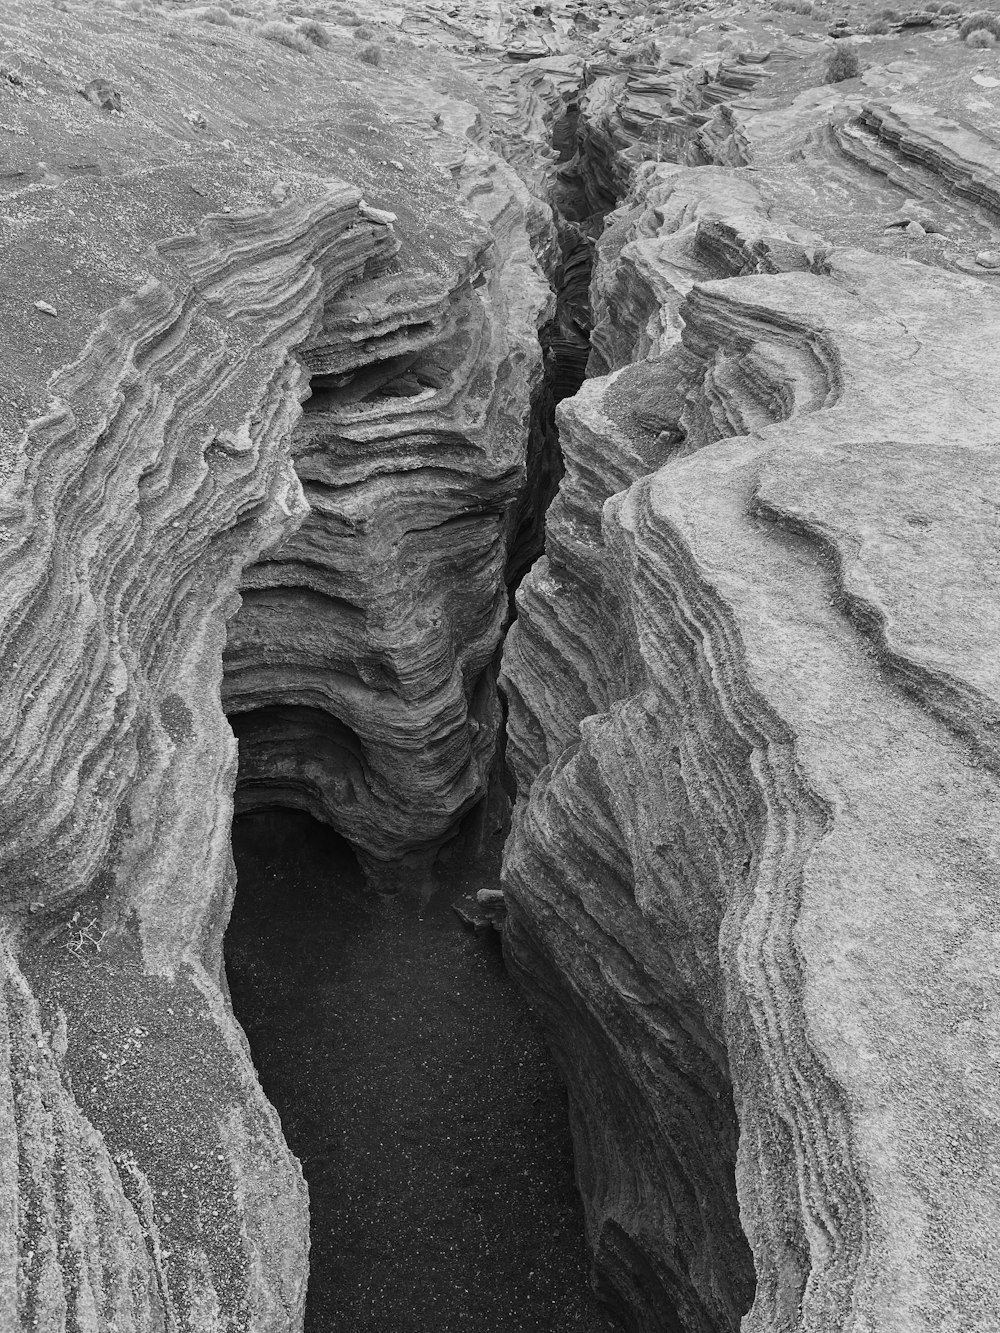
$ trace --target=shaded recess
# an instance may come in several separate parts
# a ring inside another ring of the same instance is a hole
[[[301,812],[274,809],[240,816],[232,828],[239,887],[226,942],[226,965],[235,1012],[248,1035],[263,1087],[280,1113],[286,1140],[301,1160],[310,1190],[312,1237],[306,1328],[314,1333],[462,1329],[498,1333],[594,1333],[611,1328],[590,1289],[581,1204],[575,1190],[564,1094],[533,1016],[505,971],[494,932],[475,936],[462,928],[449,901],[497,878],[500,838],[481,859],[437,873],[435,895],[423,909],[412,896],[378,897],[365,891],[363,876],[348,843]]]

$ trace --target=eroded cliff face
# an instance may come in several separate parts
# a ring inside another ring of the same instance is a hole
[[[999,386],[989,354],[1000,317],[995,289],[961,274],[962,254],[909,264],[834,243],[872,222],[833,217],[824,235],[791,208],[820,174],[633,161],[628,195],[603,232],[594,266],[591,378],[557,413],[566,474],[548,518],[546,554],[523,584],[502,670],[518,799],[504,866],[508,960],[544,1016],[569,1089],[580,1179],[600,1288],[629,1330],[990,1329],[1000,1308],[993,1251],[1000,1224],[989,1172],[1000,1146],[988,1071],[996,1060],[991,943],[997,908],[994,626],[997,584],[993,412]],[[741,123],[741,162],[796,164],[816,127],[730,108],[690,121],[686,143],[732,151],[732,126]],[[629,99],[601,96],[595,114],[621,160],[637,140],[622,128]],[[614,175],[600,152],[592,171],[600,186]],[[814,116],[842,115],[836,92]],[[876,177],[863,187],[886,213]]]
[[[549,308],[549,294],[530,248],[525,224],[528,196],[512,171],[469,146],[459,177],[469,209],[443,224],[434,250],[400,262],[390,250],[376,271],[326,305],[322,330],[302,351],[312,391],[292,444],[293,464],[305,488],[309,516],[293,536],[268,552],[244,577],[242,606],[229,631],[223,700],[241,745],[239,808],[276,804],[302,807],[339,830],[358,849],[373,885],[385,890],[420,876],[467,811],[483,798],[494,760],[499,719],[494,660],[508,617],[507,573],[537,548],[537,516],[525,503],[526,472],[544,468],[545,436],[532,440],[544,387],[537,331]]]
[[[147,284],[108,312],[73,364],[54,376],[47,414],[31,422],[5,481],[4,672],[10,772],[3,794],[5,920],[4,1161],[11,1174],[4,1192],[5,1290],[23,1328],[225,1327],[231,1313],[249,1326],[296,1327],[305,1291],[306,1197],[298,1166],[284,1147],[276,1117],[258,1087],[244,1039],[228,1010],[221,973],[221,939],[233,886],[229,831],[237,749],[217,702],[225,628],[245,561],[301,520],[305,508],[287,443],[306,379],[291,350],[311,333],[321,311],[325,276],[360,274],[384,230],[361,217],[358,193],[341,186],[310,207],[267,218],[216,219],[185,240],[161,246]]]
[[[412,126],[413,92],[349,59],[307,58],[239,32],[216,35],[156,15],[124,33],[120,13],[26,7],[4,23],[26,62],[12,113],[21,174],[7,201],[5,270],[15,275],[3,406],[0,685],[4,695],[0,857],[3,1001],[0,1047],[0,1299],[19,1328],[84,1332],[301,1329],[308,1267],[308,1195],[229,1005],[220,948],[235,888],[230,843],[238,754],[223,698],[241,739],[244,799],[306,805],[353,838],[380,885],[414,852],[430,855],[484,791],[499,713],[490,669],[507,615],[506,571],[537,544],[537,518],[524,501],[525,475],[545,465],[531,427],[542,359],[536,333],[550,299],[528,245],[525,190],[500,159],[422,118]],[[174,41],[171,95],[141,99],[136,72],[163,41]],[[124,90],[121,119],[74,90],[98,57],[109,85]],[[202,122],[175,113],[182,84]],[[223,41],[226,78],[216,78],[210,53]],[[462,122],[460,91],[447,104]],[[58,42],[62,67],[44,57]]]
[[[308,1250],[307,1193],[228,1004],[220,946],[235,886],[229,844],[233,808],[295,804],[332,823],[358,850],[372,886],[412,885],[485,796],[501,719],[494,684],[509,592],[541,547],[541,512],[561,467],[548,428],[553,398],[566,474],[548,520],[546,549],[518,593],[518,621],[503,650],[509,757],[519,790],[505,859],[509,962],[546,1021],[568,1088],[599,1292],[627,1329],[661,1331],[993,1330],[997,1326],[995,149],[946,113],[948,84],[928,63],[823,88],[810,41],[627,68],[608,45],[595,61],[579,48],[589,21],[560,14],[543,46],[565,51],[512,66],[478,51],[473,85],[434,57],[389,52],[385,72],[340,51],[302,51],[197,16],[25,2],[3,26],[19,57],[0,89],[11,100],[4,267],[12,276],[0,402],[0,1296],[21,1327],[78,1333],[301,1328]],[[481,15],[477,40],[529,40],[521,20]]]

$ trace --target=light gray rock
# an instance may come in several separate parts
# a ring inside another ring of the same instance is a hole
[[[992,652],[999,571],[991,529],[993,365],[982,358],[1000,327],[1000,305],[979,282],[835,251],[826,277],[800,272],[696,283],[681,306],[680,356],[662,361],[691,424],[685,449],[657,466],[631,413],[626,369],[593,380],[561,411],[568,475],[550,519],[549,557],[526,580],[504,663],[519,800],[504,869],[507,950],[517,974],[545,1017],[570,1090],[582,1190],[601,1288],[632,1328],[835,1329],[861,1317],[870,1329],[990,1328],[1000,1303],[986,1241],[1000,1226],[983,1164],[1000,1160],[994,1092],[995,1030],[982,1019],[1000,1005],[989,957],[996,913],[997,700]],[[951,405],[947,440],[938,428],[943,401]]]

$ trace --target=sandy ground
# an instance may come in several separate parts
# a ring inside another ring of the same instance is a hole
[[[249,1037],[265,1091],[278,1109],[288,1142],[300,1158],[311,1190],[312,1266],[306,1333],[395,1333],[461,1330],[494,1333],[596,1333],[610,1329],[590,1292],[580,1203],[575,1188],[564,1096],[533,1016],[507,976],[494,932],[473,936],[448,906],[453,895],[495,875],[496,849],[473,866],[455,866],[425,909],[403,898],[378,900],[366,895],[353,857],[342,840],[301,814],[285,811],[241,817],[233,828],[240,883],[226,950],[234,1008]]]

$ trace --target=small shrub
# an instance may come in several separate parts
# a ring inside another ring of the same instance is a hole
[[[955,16],[960,15],[962,11],[960,6],[948,0],[947,3],[941,4],[937,12],[942,16]]]
[[[312,19],[298,24],[297,29],[298,33],[308,41],[314,45],[324,49],[329,47],[331,43],[331,37],[326,27]]]
[[[380,46],[374,43],[369,43],[361,47],[358,53],[359,58],[366,63],[374,67],[379,67],[382,63],[382,51]]]
[[[885,35],[891,32],[892,28],[890,23],[884,19],[877,19],[866,25],[865,32],[869,35]]]
[[[959,35],[962,39],[968,41],[973,34],[984,32],[990,33],[995,38],[1000,38],[1000,22],[995,15],[988,12],[981,12],[970,16],[963,20],[958,29]],[[982,41],[969,44],[978,45],[983,45]]]
[[[376,30],[370,25],[362,23],[355,28],[354,34],[355,39],[363,41],[372,41],[376,39],[377,35]]]
[[[236,27],[236,21],[230,12],[218,5],[211,5],[197,12],[196,17],[204,22],[221,26]]]
[[[891,8],[885,8],[875,13],[875,20],[884,20],[889,23],[894,23],[899,22],[901,17],[898,11]]]
[[[298,33],[296,29],[289,24],[275,20],[264,24],[258,29],[259,35],[268,40],[303,53],[309,53],[311,43]]]
[[[857,53],[853,47],[845,41],[841,40],[837,42],[827,62],[825,78],[826,83],[835,83],[854,78],[861,74],[861,65]]]
[[[996,36],[991,32],[983,28],[978,28],[973,30],[965,37],[965,41],[968,46],[975,48],[987,48],[995,46],[997,42]]]

